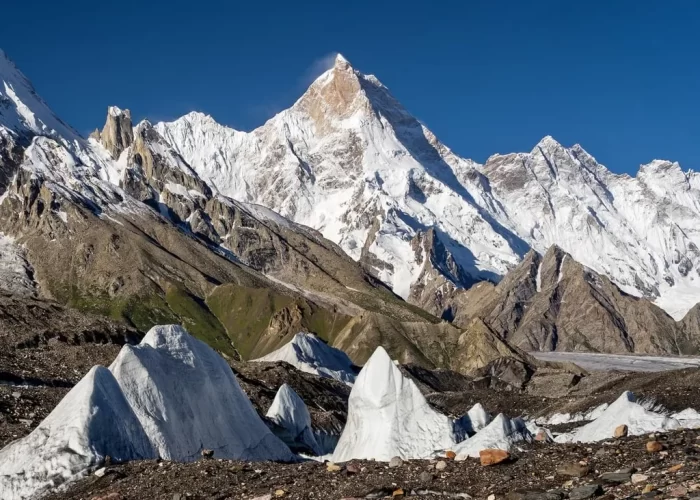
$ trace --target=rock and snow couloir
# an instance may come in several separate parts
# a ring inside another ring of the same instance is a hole
[[[8,500],[30,498],[77,477],[89,468],[101,464],[107,455],[116,461],[161,458],[182,461],[197,459],[203,449],[213,449],[215,457],[245,460],[294,460],[293,454],[265,425],[240,387],[227,363],[210,347],[189,335],[182,327],[173,325],[153,327],[138,346],[125,346],[109,369],[97,365],[75,386],[43,422],[27,436],[0,450],[0,497]]]
[[[355,368],[349,357],[343,351],[329,346],[314,334],[303,332],[298,332],[291,341],[275,351],[255,360],[266,362],[284,361],[304,372],[338,380],[352,386],[356,378]]]

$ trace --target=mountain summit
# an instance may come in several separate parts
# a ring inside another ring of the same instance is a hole
[[[678,318],[700,299],[699,251],[700,194],[697,174],[680,172],[660,161],[642,168],[637,178],[613,174],[580,146],[566,148],[550,136],[545,137],[528,153],[494,155],[483,166],[454,154],[404,108],[377,78],[360,73],[340,54],[331,68],[318,77],[292,107],[251,132],[240,132],[190,116],[155,127],[202,178],[230,197],[265,205],[302,224],[313,227],[371,269],[398,294],[437,313],[443,296],[452,290],[485,279],[497,281],[532,248],[543,254],[554,243],[585,265],[604,274],[629,293],[650,298]],[[430,246],[441,250],[425,252],[425,236],[430,228]]]

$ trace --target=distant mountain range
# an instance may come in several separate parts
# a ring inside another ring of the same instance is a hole
[[[396,360],[471,371],[502,355],[522,356],[507,343],[529,350],[582,350],[689,353],[697,349],[700,324],[694,304],[700,299],[700,176],[659,160],[642,167],[635,178],[611,173],[577,145],[568,150],[547,136],[529,154],[496,155],[482,165],[455,155],[394,99],[376,77],[360,74],[341,55],[294,105],[252,132],[237,132],[200,113],[191,113],[171,123],[132,123],[129,111],[110,106],[104,127],[85,139],[58,118],[4,53],[0,53],[0,271],[2,291],[28,300],[49,299],[79,310],[112,317],[145,332],[154,324],[180,323],[228,357],[258,358],[286,344],[298,331],[312,331],[347,353],[355,363],[363,364],[379,344]],[[591,307],[575,309],[563,307],[565,292]],[[562,279],[553,279],[550,268],[560,269]],[[479,352],[479,364],[466,353]]]

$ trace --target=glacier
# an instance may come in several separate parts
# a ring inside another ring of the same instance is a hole
[[[226,361],[204,343],[190,336],[180,325],[154,326],[137,346],[125,345],[111,367],[95,366],[64,398],[50,414],[31,433],[0,450],[0,498],[11,500],[32,498],[82,476],[90,469],[104,463],[107,456],[116,461],[163,458],[168,460],[191,461],[199,458],[203,449],[214,450],[214,457],[244,460],[264,460],[295,461],[295,456],[265,425],[240,387]]]

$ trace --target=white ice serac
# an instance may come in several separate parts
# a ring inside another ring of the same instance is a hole
[[[353,364],[348,356],[343,351],[329,346],[315,335],[310,333],[301,332],[296,334],[292,340],[279,349],[253,361],[273,362],[284,361],[304,372],[335,379],[350,385],[354,383],[356,377]]]
[[[283,384],[279,389],[266,415],[270,419],[276,424],[286,430],[292,440],[307,446],[317,455],[323,455],[324,451],[315,438],[312,427],[310,414],[306,405],[299,395],[288,384]]]
[[[77,477],[88,468],[101,462],[108,455],[116,461],[156,458],[156,454],[141,424],[120,389],[113,375],[107,368],[96,366],[75,386],[38,427],[27,436],[12,443],[0,451],[0,499],[15,500],[33,498]]]
[[[611,404],[592,421],[585,425],[569,433],[557,436],[554,440],[561,443],[568,442],[594,442],[612,438],[617,427],[621,425],[627,425],[629,435],[640,435],[648,433],[664,431],[680,428],[682,424],[677,419],[655,411],[651,405],[639,403],[633,393],[626,391],[616,401]]]
[[[528,442],[532,440],[532,436],[524,421],[521,418],[511,419],[500,413],[496,418],[480,430],[472,437],[458,444],[455,449],[456,455],[456,460],[464,460],[469,457],[474,458],[479,457],[481,451],[487,449],[498,449],[506,451],[511,451],[514,446],[522,442]]]
[[[350,394],[347,422],[333,455],[333,461],[343,462],[353,459],[371,459],[387,461],[396,456],[406,459],[430,458],[436,451],[451,448],[455,442],[454,424],[452,420],[432,409],[415,384],[404,376],[382,347],[378,347],[362,369]]]
[[[230,367],[223,358],[207,345],[191,336],[180,325],[154,326],[138,346],[125,346],[110,368],[161,458],[182,461],[195,460],[204,448],[214,450],[215,457],[245,460],[291,460],[291,454],[285,445],[269,431],[240,387]]]
[[[204,343],[190,336],[180,325],[154,326],[138,346],[125,345],[109,369],[97,365],[75,386],[40,425],[27,436],[12,443],[0,451],[0,498],[10,500],[32,498],[78,477],[91,467],[98,465],[108,456],[117,461],[160,458],[187,462],[197,459],[203,449],[212,449],[216,458],[294,461],[293,453],[265,425],[240,387],[226,361]]]

